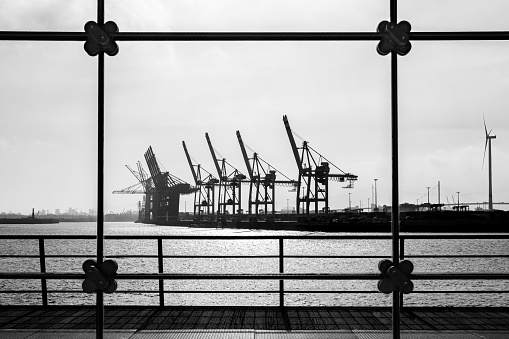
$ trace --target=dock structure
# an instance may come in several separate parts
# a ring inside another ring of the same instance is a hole
[[[296,180],[291,179],[260,158],[256,151],[251,158],[247,155],[246,147],[238,130],[236,134],[247,170],[247,176],[223,158],[219,160],[208,133],[204,133],[216,172],[217,178],[202,168],[200,164],[194,164],[183,140],[182,145],[196,186],[192,187],[187,183],[168,172],[162,172],[151,147],[144,153],[151,177],[145,178],[146,174],[141,167],[137,172],[126,166],[140,182],[124,189],[114,191],[113,193],[144,193],[144,209],[140,213],[140,221],[160,221],[177,220],[179,215],[179,203],[181,194],[195,193],[193,212],[194,219],[202,220],[204,216],[226,218],[245,216],[256,219],[261,216],[272,219],[275,213],[275,202],[276,186],[291,187],[296,196],[296,215],[303,214],[307,216],[321,214],[328,216],[330,209],[329,199],[330,193],[329,181],[348,182],[343,188],[352,188],[358,176],[343,171],[329,161],[325,157],[309,146],[307,141],[303,142],[301,147],[297,147],[287,116],[283,116],[283,121],[297,165],[298,174]],[[249,196],[246,210],[242,204],[242,192],[241,188],[243,184],[249,185]],[[275,179],[277,174],[281,174],[285,179],[279,180]],[[333,174],[330,167],[338,172]],[[332,215],[329,219],[336,218]]]

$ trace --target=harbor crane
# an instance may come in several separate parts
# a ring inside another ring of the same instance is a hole
[[[196,188],[192,187],[191,185],[166,171],[161,171],[159,164],[153,151],[150,145],[144,156],[150,172],[155,189],[159,195],[153,195],[152,198],[151,205],[158,219],[174,220],[178,219],[180,194],[190,194],[195,192]]]
[[[278,172],[284,176],[285,175],[276,170],[262,159],[259,157],[258,153],[254,152],[252,158],[248,157],[246,149],[239,130],[236,133],[243,157],[245,162],[249,177],[250,184],[248,210],[249,215],[253,215],[253,205],[254,207],[255,215],[258,216],[263,206],[264,215],[267,215],[270,209],[271,214],[275,214],[275,187],[277,184],[282,185],[289,185],[296,186],[297,182],[285,176],[286,180],[276,180],[276,172]],[[265,170],[264,164],[269,166],[269,170]]]
[[[315,214],[319,214],[319,202],[325,205],[323,209],[324,213],[329,214],[329,181],[349,182],[344,188],[353,188],[353,183],[357,180],[357,176],[350,173],[346,173],[334,165],[330,163],[327,159],[310,147],[307,141],[303,141],[302,146],[298,149],[286,115],[284,115],[283,120],[298,169],[298,180],[296,202],[297,210],[297,214],[300,214],[301,203],[303,206],[302,210],[306,215],[310,215],[310,204],[314,203]],[[330,173],[330,165],[341,172],[337,174]],[[314,155],[319,155],[319,161],[315,159]]]
[[[141,163],[138,161],[137,163],[138,171],[134,170],[129,165],[125,165],[129,170],[136,178],[139,182],[135,184],[123,189],[113,191],[113,194],[145,194],[155,187],[153,186],[152,178],[148,176],[148,175],[143,168]]]
[[[138,181],[138,183],[123,189],[113,191],[112,194],[143,194],[143,201],[138,203],[139,215],[139,220],[144,219],[148,220],[151,219],[152,207],[150,202],[154,200],[154,195],[158,195],[151,177],[149,177],[143,167],[141,162],[139,160],[137,163],[137,171],[133,169],[128,165],[125,165]]]
[[[193,209],[194,216],[200,218],[202,214],[210,215],[214,215],[215,197],[215,187],[219,182],[219,180],[206,170],[199,164],[194,164],[186,146],[185,141],[181,141],[195,182],[196,191],[194,197],[194,211]]]
[[[224,215],[229,214],[228,210],[228,206],[232,206],[232,214],[241,213],[241,184],[247,177],[230,164],[224,158],[218,161],[216,154],[209,137],[208,133],[205,133],[205,136],[219,177],[218,208],[218,215]],[[232,172],[228,174],[227,166],[232,169]]]

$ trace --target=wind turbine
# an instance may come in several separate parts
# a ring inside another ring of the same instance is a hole
[[[491,129],[488,133],[486,126],[485,120],[483,114],[483,118],[485,131],[486,138],[484,154],[483,159],[483,167],[486,153],[486,149],[488,146],[488,151],[489,183],[489,192],[488,209],[491,210],[493,209],[492,188],[492,166],[491,145],[491,140],[496,138],[496,136],[495,135],[491,136]]]

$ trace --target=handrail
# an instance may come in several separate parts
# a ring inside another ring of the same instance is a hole
[[[384,232],[372,234],[361,233],[357,234],[333,235],[257,235],[231,235],[227,236],[221,235],[215,235],[211,236],[203,235],[106,235],[103,237],[107,240],[140,239],[138,240],[159,239],[177,239],[198,240],[202,239],[217,240],[254,240],[275,240],[282,239],[286,240],[299,239],[308,239],[312,240],[316,239],[327,240],[341,239],[348,240],[359,239],[363,240],[368,239],[388,240],[392,239],[390,233]],[[428,234],[400,233],[400,239],[439,239],[443,240],[450,239],[478,239],[482,240],[491,239],[509,239],[509,233],[479,233],[457,234],[448,233],[446,234],[438,234],[432,233]],[[9,235],[1,234],[0,239],[92,239],[96,239],[96,235]]]
[[[263,274],[247,273],[228,274],[222,273],[124,273],[115,275],[115,280],[157,280],[161,279],[170,280],[274,280],[282,279],[283,280],[378,280],[382,278],[381,273],[267,273]],[[414,280],[451,280],[509,280],[509,273],[415,273],[408,276]],[[80,273],[56,272],[37,273],[33,272],[1,272],[0,279],[51,279],[55,280],[66,279],[85,279],[87,275]]]
[[[120,290],[116,293],[159,293],[159,304],[164,306],[164,293],[280,293],[280,306],[284,306],[284,294],[294,293],[381,293],[375,290],[347,290],[343,291],[327,290],[314,291],[304,290],[285,290],[283,281],[290,280],[378,280],[382,278],[381,273],[284,273],[284,258],[293,258],[309,259],[318,258],[341,259],[351,258],[376,259],[386,259],[389,255],[302,255],[284,254],[283,240],[353,240],[357,239],[368,240],[390,240],[392,236],[384,234],[350,234],[346,235],[287,235],[283,236],[273,235],[249,236],[244,235],[224,236],[150,235],[106,235],[105,240],[157,240],[157,255],[125,255],[117,254],[107,255],[108,258],[158,258],[158,273],[123,273],[114,275],[116,280],[159,280],[159,290]],[[0,293],[41,293],[43,305],[47,305],[47,293],[70,293],[83,292],[76,290],[48,290],[46,280],[77,280],[86,278],[85,273],[59,272],[46,272],[46,258],[90,258],[94,255],[78,254],[45,254],[45,239],[96,239],[95,235],[0,235],[0,240],[26,239],[39,241],[39,254],[0,254],[0,258],[39,258],[41,272],[0,272],[0,279],[30,280],[41,280],[41,290],[4,290]],[[162,250],[163,240],[278,240],[280,253],[271,255],[165,255]],[[197,258],[201,259],[216,258],[266,258],[279,259],[279,273],[164,273],[163,258]],[[164,291],[164,280],[279,280],[279,290],[222,291],[186,290]],[[509,258],[506,254],[431,255],[423,254],[405,255],[404,246],[406,239],[474,239],[478,240],[497,239],[509,239],[509,234],[400,234],[401,259],[408,258]],[[421,273],[415,272],[408,277],[412,280],[509,280],[509,273]],[[505,290],[457,291],[425,291],[415,291],[415,293],[509,293]]]

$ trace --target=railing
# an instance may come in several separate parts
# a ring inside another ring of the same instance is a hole
[[[391,240],[391,235],[348,235],[326,236],[161,236],[116,236],[105,236],[105,240],[157,240],[157,255],[107,255],[108,259],[123,258],[157,258],[159,272],[149,273],[125,273],[116,275],[115,280],[156,280],[160,283],[158,290],[120,290],[114,293],[159,293],[159,306],[164,306],[164,293],[279,293],[279,307],[285,306],[285,294],[302,293],[381,293],[377,290],[285,290],[284,280],[380,280],[383,276],[379,273],[362,272],[358,273],[285,273],[285,259],[314,259],[318,258],[339,259],[386,259],[390,255],[295,255],[285,254],[284,240]],[[46,258],[91,258],[94,254],[46,254],[45,241],[50,239],[95,240],[96,236],[54,235],[0,235],[0,240],[29,239],[38,240],[38,254],[0,254],[0,258],[39,258],[40,272],[0,272],[0,279],[14,279],[41,280],[41,290],[0,290],[1,294],[32,293],[41,293],[43,306],[48,306],[48,293],[70,293],[85,292],[78,290],[48,290],[47,280],[86,279],[85,273],[63,272],[46,272]],[[163,249],[163,240],[272,240],[278,242],[278,254],[268,255],[165,255]],[[268,258],[277,259],[279,264],[279,273],[165,273],[164,262],[165,258],[198,258],[203,259],[220,258],[224,259],[241,258],[253,259]],[[227,290],[177,290],[167,291],[164,287],[164,280],[272,280],[279,281],[278,291],[270,290]],[[403,234],[400,240],[400,259],[421,258],[478,258],[509,258],[507,254],[475,254],[441,255],[433,254],[405,255],[405,240],[426,239],[444,240],[448,239],[463,240],[470,239],[481,240],[500,239],[505,240],[509,239],[509,234],[463,234],[439,235],[435,234],[423,235]],[[412,273],[410,280],[509,280],[509,273],[469,273]],[[500,290],[477,290],[473,291],[451,290],[429,291],[415,291],[411,293],[509,293],[508,289]],[[403,295],[401,294],[399,303],[403,304]]]

